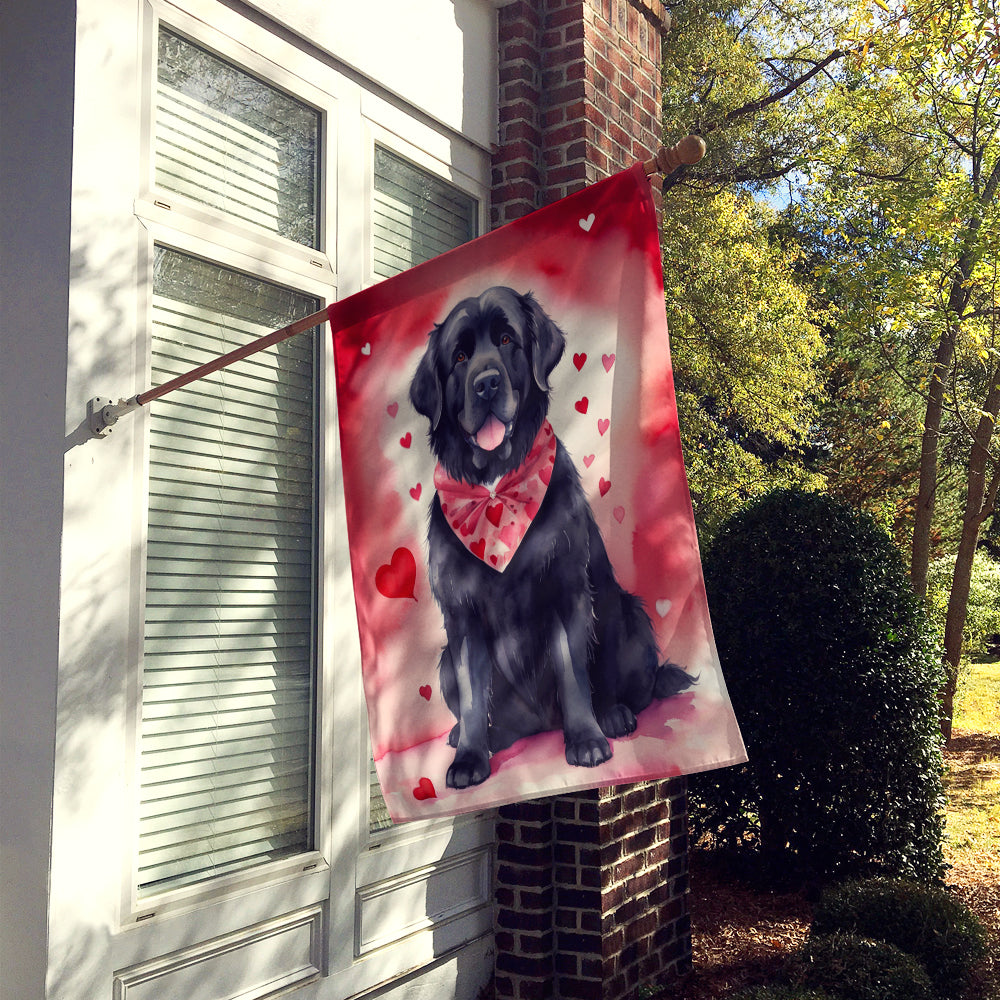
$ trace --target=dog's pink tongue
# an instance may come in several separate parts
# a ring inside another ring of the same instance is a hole
[[[480,428],[475,437],[476,444],[484,451],[493,451],[503,442],[505,435],[505,426],[492,413]]]

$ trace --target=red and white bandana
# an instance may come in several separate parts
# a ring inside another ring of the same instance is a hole
[[[547,420],[540,429],[524,462],[518,467],[501,478],[492,489],[482,485],[473,485],[452,478],[439,463],[435,471],[434,480],[444,515],[457,536],[471,553],[498,572],[504,572],[537,513],[546,493],[554,465],[556,450],[556,435]]]

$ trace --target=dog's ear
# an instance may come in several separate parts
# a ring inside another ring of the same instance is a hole
[[[520,296],[523,309],[528,319],[532,337],[532,368],[535,381],[539,388],[546,392],[549,388],[548,377],[561,358],[565,347],[565,334],[548,316],[529,292]]]
[[[429,344],[419,363],[415,374],[411,382],[409,391],[411,403],[418,412],[430,420],[432,430],[436,429],[441,417],[443,402],[442,386],[437,370],[437,362],[435,346],[435,338],[441,327],[437,326],[429,336]]]

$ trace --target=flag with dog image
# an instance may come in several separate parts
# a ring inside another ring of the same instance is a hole
[[[640,164],[330,307],[350,567],[373,757],[388,813],[395,822],[473,811],[512,801],[591,787],[673,776],[742,762],[745,752],[714,645],[681,449],[672,383],[655,206]]]

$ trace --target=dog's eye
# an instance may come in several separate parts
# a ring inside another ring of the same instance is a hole
[[[465,362],[467,359],[467,354],[463,351],[457,351],[454,358],[455,363],[458,364]]]
[[[512,341],[512,337],[508,334],[504,334],[501,339],[501,345],[509,345]]]

